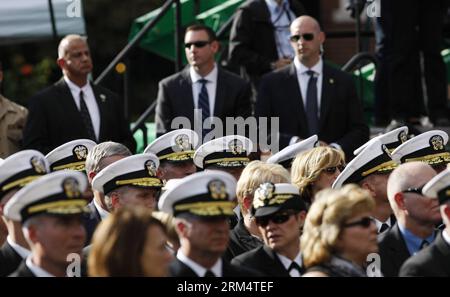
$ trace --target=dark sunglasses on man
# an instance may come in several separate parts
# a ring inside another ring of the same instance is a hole
[[[302,38],[306,41],[312,41],[314,38],[314,34],[312,33],[305,33],[303,34],[293,35],[289,38],[291,42],[297,42]]]
[[[198,48],[201,48],[212,42],[208,41],[197,41],[195,42],[191,42],[185,43],[185,48],[191,48],[192,44],[193,45]]]
[[[360,226],[364,228],[367,228],[371,226],[372,222],[374,223],[374,221],[372,218],[368,217],[365,217],[361,219],[361,220],[345,224],[342,226],[345,228],[357,226]]]
[[[269,220],[276,224],[282,224],[288,221],[291,215],[295,214],[297,212],[290,211],[292,212],[285,211],[287,212],[279,212],[272,215],[263,216],[255,218],[255,221],[258,226],[265,227],[269,224]]]

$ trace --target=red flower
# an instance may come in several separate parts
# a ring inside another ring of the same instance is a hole
[[[23,65],[20,69],[20,73],[24,76],[28,76],[32,74],[33,70],[33,66],[29,64],[27,64]]]

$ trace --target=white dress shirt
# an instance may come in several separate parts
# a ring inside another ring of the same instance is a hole
[[[294,58],[294,63],[297,75],[297,77],[300,88],[304,108],[306,111],[306,100],[307,90],[308,84],[310,77],[307,73],[308,70],[312,70],[316,73],[315,76],[317,79],[317,95],[318,103],[317,101],[318,113],[318,118],[320,118],[321,97],[322,93],[323,69],[323,62],[321,58],[319,59],[318,63],[311,68],[308,68],[299,61],[298,58]]]
[[[180,248],[177,253],[177,259],[184,263],[185,264],[190,268],[200,277],[204,277],[204,276],[208,270],[209,270],[217,277],[222,277],[222,267],[223,263],[221,258],[220,257],[217,261],[210,269],[205,268],[184,255]]]
[[[36,277],[56,277],[39,267],[35,265],[32,261],[32,259],[31,254],[26,260],[26,265],[30,270]]]
[[[97,102],[93,91],[91,86],[89,82],[81,88],[77,86],[77,85],[70,81],[71,80],[64,75],[64,79],[68,86],[75,101],[76,106],[80,111],[80,91],[83,91],[84,99],[91,118],[92,123],[97,140],[99,139],[100,127],[100,114]]]
[[[450,236],[447,229],[446,229],[442,231],[442,235],[445,242],[446,241],[447,244],[450,245]]]
[[[203,84],[198,81],[203,78],[207,80],[206,87],[208,93],[210,112],[211,117],[214,115],[214,111],[216,92],[217,87],[218,69],[216,63],[213,69],[207,76],[203,77],[198,74],[191,66],[190,69],[190,75],[192,83],[192,87],[194,102],[194,106],[197,110],[198,108],[199,95]]]
[[[278,253],[276,253],[279,258],[281,262],[285,268],[289,273],[291,277],[300,277],[300,271],[296,270],[298,269],[293,269],[290,271],[288,270],[292,262],[296,262],[301,268],[301,253],[299,252],[293,261],[286,257]]]
[[[278,55],[279,58],[292,58],[296,55],[291,45],[289,40],[290,34],[290,30],[289,28],[291,23],[296,17],[292,10],[290,8],[288,0],[284,0],[279,4],[274,0],[265,0],[269,10],[271,18],[271,21],[274,27],[274,34]]]
[[[379,233],[382,226],[384,224],[388,225],[389,228],[392,227],[392,222],[390,217],[384,222],[382,222],[375,218],[373,218],[374,221],[376,225],[378,231],[377,232]]]
[[[23,247],[12,241],[12,240],[8,234],[7,239],[8,244],[12,247],[12,249],[20,255],[22,259],[27,259],[27,258],[31,253],[31,251]]]

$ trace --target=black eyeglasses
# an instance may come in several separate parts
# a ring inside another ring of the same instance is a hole
[[[333,174],[335,173],[338,168],[341,173],[344,170],[345,166],[343,165],[337,165],[339,166],[334,166],[325,168],[324,170],[326,173]]]
[[[290,41],[294,42],[298,42],[302,37],[305,41],[312,41],[314,38],[314,34],[312,33],[307,33],[303,34],[293,35],[289,37]]]
[[[255,218],[255,221],[258,226],[265,227],[269,224],[269,220],[276,224],[282,224],[288,221],[291,215],[295,214],[295,212],[284,212],[282,213],[277,213],[273,215],[264,216]]]
[[[198,48],[201,48],[212,42],[209,41],[197,41],[195,42],[191,42],[185,43],[185,48],[189,49],[193,45]]]
[[[365,228],[366,228],[370,227],[373,221],[373,219],[369,217],[365,217],[360,220],[355,222],[348,223],[343,225],[344,228],[352,227],[357,226],[361,226]]]
[[[407,188],[407,189],[402,191],[402,193],[412,193],[417,194],[423,196],[422,191],[422,190],[424,186],[423,184],[423,186],[416,188]]]

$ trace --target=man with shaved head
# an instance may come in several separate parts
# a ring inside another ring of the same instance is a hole
[[[63,76],[58,82],[40,92],[29,100],[29,115],[24,131],[23,144],[25,148],[38,150],[45,154],[63,144],[76,139],[90,139],[97,143],[109,140],[124,144],[134,153],[136,144],[128,125],[123,115],[123,104],[117,95],[106,89],[90,82],[88,78],[93,69],[91,55],[86,38],[79,35],[68,35],[61,40],[58,49],[57,65],[61,68]]]
[[[255,112],[257,117],[279,117],[279,139],[273,140],[279,142],[281,148],[311,136],[317,134],[322,145],[329,145],[344,150],[348,159],[354,150],[369,139],[369,130],[364,121],[362,105],[357,95],[355,86],[351,76],[324,63],[322,59],[323,46],[325,35],[317,21],[309,16],[301,16],[293,21],[290,27],[290,41],[296,56],[292,64],[264,76],[261,81],[257,99]]]
[[[422,187],[436,175],[435,170],[429,165],[423,162],[411,162],[400,165],[392,172],[389,178],[387,186],[388,198],[392,209],[398,222],[389,230],[381,234],[379,238],[379,251],[381,262],[381,270],[384,276],[397,276],[402,265],[410,256],[412,256],[431,243],[436,236],[435,225],[441,221],[438,198],[425,196],[422,192]]]

